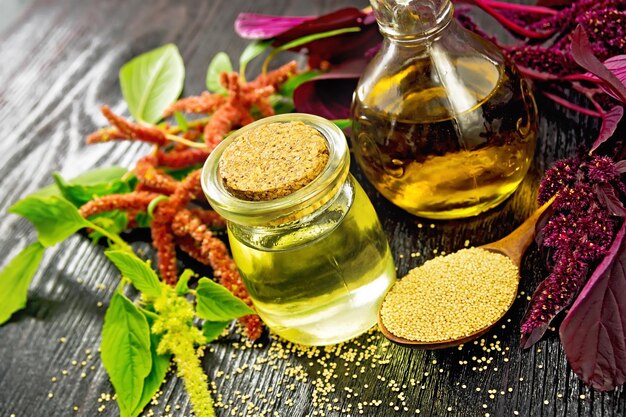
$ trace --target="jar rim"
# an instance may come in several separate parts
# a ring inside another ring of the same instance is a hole
[[[226,137],[210,154],[203,167],[201,177],[201,186],[206,197],[214,210],[229,221],[239,224],[250,225],[265,225],[274,223],[278,220],[288,218],[296,213],[300,212],[319,201],[330,193],[337,190],[338,183],[343,182],[348,175],[350,159],[345,135],[335,124],[321,117],[309,114],[299,113],[291,113],[263,118],[243,127]],[[251,130],[267,124],[294,122],[302,122],[319,131],[326,141],[329,153],[329,160],[318,176],[305,186],[286,196],[270,200],[256,201],[244,200],[233,195],[226,188],[219,174],[219,161],[223,153],[233,141]]]

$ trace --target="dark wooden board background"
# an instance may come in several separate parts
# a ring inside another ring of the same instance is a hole
[[[207,0],[99,1],[2,0],[0,26],[0,192],[0,264],[4,265],[37,236],[27,222],[5,212],[18,199],[51,182],[50,173],[58,170],[67,178],[97,166],[118,164],[129,167],[149,148],[138,144],[120,143],[86,147],[84,135],[105,124],[97,109],[105,102],[118,111],[125,111],[117,79],[118,68],[131,57],[168,42],[178,44],[187,68],[186,95],[202,91],[207,64],[214,54],[223,49],[236,58],[246,44],[233,32],[233,21],[240,11],[301,15],[318,14],[345,5],[366,6],[364,1]],[[610,393],[595,393],[584,386],[570,370],[555,331],[528,351],[520,350],[518,342],[519,322],[527,303],[526,297],[546,273],[544,256],[533,246],[524,260],[520,290],[524,292],[498,328],[487,335],[487,345],[499,341],[504,353],[485,353],[479,345],[468,345],[462,350],[420,351],[385,345],[379,336],[362,337],[358,342],[372,344],[384,362],[373,369],[371,360],[363,362],[367,369],[355,379],[339,373],[336,391],[327,395],[336,408],[325,415],[358,415],[358,398],[345,389],[354,389],[366,403],[362,416],[414,415],[419,407],[422,416],[590,416],[624,417],[626,404],[623,388]],[[84,236],[75,236],[48,251],[31,287],[27,307],[0,329],[0,416],[118,416],[116,403],[98,398],[113,391],[96,352],[106,305],[119,277],[104,257],[100,246],[92,246]],[[449,252],[462,247],[466,239],[476,246],[507,234],[533,210],[537,185],[542,172],[555,160],[572,154],[579,143],[589,143],[598,124],[539,99],[541,118],[540,138],[532,171],[515,195],[499,207],[475,219],[447,222],[431,222],[410,217],[378,196],[353,167],[375,204],[391,243],[400,276],[440,251]],[[229,408],[217,410],[219,416],[236,415],[298,416],[314,415],[312,382],[323,366],[304,357],[294,357],[255,369],[251,365],[270,354],[267,346],[240,351],[228,339],[215,344],[204,360],[205,370]],[[181,381],[170,375],[157,405],[153,406],[154,415],[189,415],[190,407]],[[307,382],[292,380],[292,371],[298,366],[310,376]],[[471,370],[483,356],[494,358],[485,371]],[[408,411],[404,410],[391,381],[398,383]],[[240,396],[248,394],[255,405],[247,412]],[[371,406],[373,398],[383,401],[379,407]],[[485,19],[485,25],[495,28],[494,22]],[[398,412],[389,403],[400,405]]]

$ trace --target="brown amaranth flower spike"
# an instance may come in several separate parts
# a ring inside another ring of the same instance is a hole
[[[192,96],[181,99],[169,106],[164,112],[164,117],[168,117],[172,115],[176,112],[191,113],[212,113],[226,101],[226,98],[220,94],[213,94],[206,91],[199,96]]]
[[[164,171],[164,167],[178,169],[190,167],[204,162],[210,153],[230,131],[253,121],[253,109],[265,117],[274,114],[269,98],[283,82],[296,72],[296,63],[292,62],[248,83],[242,82],[237,74],[222,74],[221,79],[229,94],[225,96],[206,92],[200,96],[181,99],[166,110],[165,117],[170,116],[176,111],[195,113],[213,113],[212,117],[193,120],[188,123],[190,129],[176,138],[172,135],[180,134],[182,126],[158,126],[132,122],[113,113],[109,107],[103,105],[102,112],[112,125],[89,135],[86,142],[93,143],[124,139],[141,141],[157,145],[155,152],[141,159],[134,170],[139,180],[134,191],[128,194],[102,197],[87,204],[80,211],[85,216],[118,209],[125,211],[129,217],[128,228],[137,227],[136,215],[147,212],[147,208],[155,198],[165,195],[170,198],[158,202],[155,206],[151,223],[152,240],[158,256],[158,268],[162,279],[170,284],[175,284],[178,278],[176,245],[201,262],[212,267],[215,277],[235,295],[252,304],[225,244],[215,237],[208,228],[224,228],[225,221],[214,211],[188,207],[190,202],[202,196],[200,181],[200,170],[194,171],[184,181],[178,181]],[[172,229],[172,223],[181,210],[205,227],[204,232],[177,236]],[[249,338],[254,340],[261,335],[262,325],[258,316],[248,316],[242,319]],[[208,146],[204,149],[195,149],[192,143],[203,139]]]
[[[226,223],[224,219],[216,212],[211,210],[207,210],[194,208],[189,210],[194,216],[198,217],[203,224],[210,228],[223,229],[226,227]]]
[[[248,83],[249,88],[254,89],[270,86],[277,89],[290,77],[296,73],[297,69],[297,64],[294,60],[277,69],[266,74],[261,74],[254,80]]]
[[[212,116],[210,122],[206,125],[204,133],[205,137],[205,142],[210,151],[214,149],[232,129],[239,125],[242,125],[242,110],[230,103],[226,103],[215,111]]]
[[[154,211],[154,216],[151,223],[151,233],[154,247],[157,251],[159,271],[163,280],[172,285],[178,281],[177,264],[174,241],[171,229],[171,224],[177,212],[186,206],[192,200],[198,198],[201,194],[200,178],[201,170],[196,170],[190,174],[181,182],[177,183],[176,187],[169,199],[158,203]]]
[[[79,212],[84,218],[88,218],[94,215],[115,210],[120,210],[130,212],[145,211],[152,200],[160,195],[159,194],[150,192],[140,191],[136,191],[128,194],[115,194],[97,197],[80,207]]]
[[[216,147],[229,132],[238,127],[251,123],[254,119],[251,114],[253,107],[264,117],[273,115],[274,111],[268,97],[275,92],[281,84],[298,71],[296,62],[291,62],[265,75],[261,75],[251,82],[246,83],[241,81],[240,76],[236,73],[221,73],[220,82],[228,92],[227,96],[203,92],[201,96],[189,97],[180,100],[171,105],[163,114],[167,117],[177,111],[193,113],[213,113],[211,118],[204,128],[204,136],[209,152]]]
[[[139,227],[138,219],[137,218],[140,213],[144,213],[145,211],[146,210],[141,210],[134,209],[126,211],[128,219],[127,228],[128,229],[130,230],[135,229]]]
[[[220,284],[251,307],[254,307],[248,293],[244,286],[240,275],[233,260],[229,255],[226,246],[221,240],[217,239],[201,220],[189,210],[181,210],[175,216],[172,223],[172,229],[175,234],[180,237],[190,236],[196,244],[192,246],[188,240],[185,245],[190,251],[191,256],[206,260],[213,270],[214,275]],[[262,328],[260,320],[257,316],[246,316],[240,319],[246,330],[247,335],[250,339],[254,340],[261,336]]]
[[[230,131],[239,126],[243,126],[250,123],[254,120],[250,112],[253,100],[261,100],[262,94],[269,96],[273,91],[273,89],[267,91],[253,90],[249,92],[244,92],[245,85],[241,82],[237,73],[222,73],[220,76],[220,83],[228,90],[228,98],[224,105],[217,109],[204,129],[205,142],[211,150],[215,148]]]
[[[203,163],[208,157],[210,153],[207,149],[190,148],[186,145],[182,143],[175,143],[171,148],[165,149],[161,148],[157,150],[156,155],[157,160],[156,162],[157,166],[161,167],[176,168],[174,169],[184,168]],[[193,129],[186,132],[181,136],[186,139],[195,142],[201,137],[204,128],[204,124],[200,123]]]
[[[139,160],[136,165],[135,173],[139,182],[153,190],[156,190],[164,194],[173,194],[177,188],[178,183],[174,178],[157,168],[158,158],[153,155],[147,155]]]
[[[113,140],[127,140],[128,136],[115,127],[106,127],[99,130],[90,134],[86,139],[86,144],[102,143],[107,142]]]
[[[202,163],[208,158],[210,152],[200,149],[185,149],[183,150],[176,150],[169,152],[165,152],[161,150],[158,151],[156,157],[157,157],[158,165],[171,168],[183,168]]]
[[[148,125],[133,123],[120,116],[114,114],[108,106],[104,105],[101,108],[102,113],[107,119],[119,132],[109,131],[110,134],[107,139],[134,139],[162,146],[166,144],[167,140],[164,132],[156,127]],[[88,143],[95,143],[88,140],[94,141],[100,137],[97,135],[91,135],[87,138]]]
[[[188,255],[197,261],[205,265],[210,266],[209,260],[203,254],[201,248],[191,236],[186,235],[184,236],[175,236],[175,244]]]
[[[154,246],[157,252],[159,273],[163,281],[170,285],[175,285],[178,279],[177,270],[178,270],[175,246],[173,239],[168,229],[168,220],[169,216],[165,215],[163,210],[155,211],[155,215],[151,223],[151,235]]]
[[[174,242],[170,229],[170,223],[176,212],[174,207],[167,200],[159,203],[154,211],[154,215],[150,226],[153,245],[157,252],[159,272],[162,280],[171,285],[175,285],[178,279],[176,254]]]

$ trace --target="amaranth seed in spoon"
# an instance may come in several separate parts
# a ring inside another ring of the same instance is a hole
[[[412,270],[392,288],[385,298],[381,310],[382,323],[393,335],[414,341],[429,342],[438,342],[462,338],[470,335],[494,323],[506,312],[516,295],[519,271],[516,265],[506,256],[479,248],[461,249],[452,254],[435,258]]]

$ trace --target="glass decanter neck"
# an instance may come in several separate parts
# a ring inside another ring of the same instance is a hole
[[[448,25],[452,19],[453,13],[453,7],[450,0],[369,0],[381,32],[387,38],[397,41],[412,41],[430,37]]]

